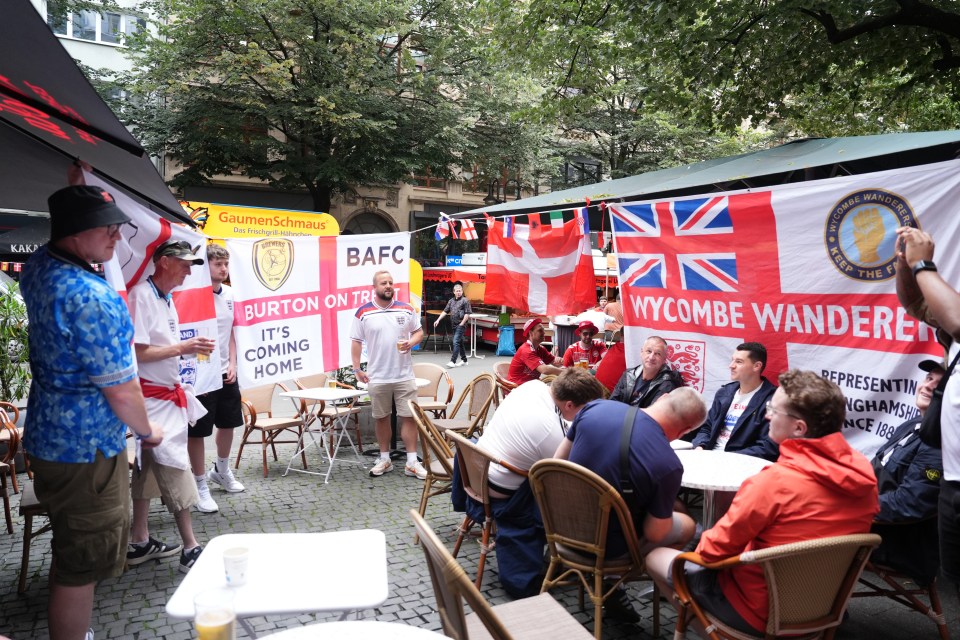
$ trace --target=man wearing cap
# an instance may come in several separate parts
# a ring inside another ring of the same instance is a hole
[[[563,366],[568,367],[577,366],[580,362],[585,362],[590,370],[595,370],[598,364],[606,351],[606,347],[603,341],[592,339],[598,332],[597,328],[591,321],[583,321],[578,324],[577,333],[581,339],[567,347],[563,357]]]
[[[53,532],[48,619],[51,640],[93,638],[89,630],[96,581],[122,575],[129,524],[130,499],[125,435],[128,426],[145,448],[159,444],[164,439],[161,426],[149,422],[130,345],[134,330],[123,299],[90,266],[112,258],[123,225],[130,221],[108,192],[96,187],[74,186],[57,191],[48,200],[51,219],[50,243],[34,252],[24,268],[20,286],[29,316],[31,385],[24,437],[25,448],[29,451],[36,495],[48,511]]]
[[[200,335],[181,341],[178,315],[170,292],[182,284],[193,266],[205,264],[186,241],[168,241],[158,246],[153,255],[154,273],[129,290],[128,301],[134,325],[134,342],[141,384],[151,418],[164,426],[166,437],[162,445],[152,450],[143,452],[138,467],[134,469],[131,490],[133,498],[133,518],[127,562],[134,565],[180,553],[180,570],[189,571],[202,550],[193,533],[190,510],[198,501],[198,489],[190,468],[187,445],[188,416],[201,416],[205,411],[190,391],[181,386],[179,371],[181,357],[211,353],[215,341]],[[183,545],[170,545],[149,536],[148,519],[150,499],[162,497],[168,510],[174,514]]]
[[[641,350],[642,365],[624,371],[609,399],[626,403],[641,408],[648,408],[661,396],[676,388],[685,386],[680,374],[672,369],[666,361],[668,349],[666,341],[658,336],[650,336],[644,343]]]
[[[759,457],[775,462],[779,455],[779,446],[768,437],[769,423],[766,419],[766,404],[772,397],[777,388],[762,375],[767,361],[767,351],[761,343],[747,342],[737,346],[731,358],[729,366],[732,382],[723,386],[717,391],[706,421],[700,428],[692,442],[694,448],[726,451]]]
[[[529,381],[539,379],[541,375],[558,375],[562,369],[552,364],[557,358],[541,345],[545,334],[541,319],[535,317],[528,320],[523,327],[523,336],[526,340],[517,350],[511,361],[507,376],[509,381],[519,385]]]
[[[444,317],[449,315],[454,328],[451,361],[446,365],[450,368],[467,365],[467,354],[464,343],[464,336],[465,326],[472,312],[471,304],[463,295],[463,285],[458,281],[453,288],[454,297],[450,299],[434,323],[435,329]],[[458,364],[458,356],[463,358]]]
[[[872,554],[872,562],[905,572],[920,584],[929,584],[936,575],[939,568],[936,522],[937,506],[943,469],[941,450],[921,442],[918,435],[921,420],[930,404],[933,392],[946,372],[941,361],[925,360],[918,365],[927,374],[918,386],[915,403],[920,415],[905,422],[896,429],[885,444],[875,453],[872,463],[878,482],[880,510],[871,529],[883,538],[881,545]]]

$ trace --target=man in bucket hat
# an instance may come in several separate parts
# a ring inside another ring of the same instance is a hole
[[[517,350],[508,369],[508,379],[518,385],[531,380],[539,379],[541,375],[558,375],[562,369],[552,364],[557,358],[541,345],[545,334],[541,319],[535,317],[527,320],[523,327],[523,336],[526,340]]]
[[[586,320],[578,323],[577,334],[581,340],[568,346],[563,357],[563,363],[564,367],[583,366],[583,362],[591,371],[595,370],[606,350],[606,346],[602,340],[593,339],[599,332],[597,328],[592,322]]]
[[[118,208],[111,194],[97,187],[73,186],[56,191],[48,200],[51,219],[51,240],[28,260],[21,283],[30,323],[30,364],[33,377],[24,437],[31,461],[37,498],[48,510],[54,535],[48,610],[49,633],[51,640],[93,638],[89,627],[96,582],[123,574],[130,515],[129,479],[125,435],[128,426],[147,448],[163,441],[162,428],[149,422],[132,352],[133,326],[123,299],[90,266],[111,259],[123,227],[131,219]]]

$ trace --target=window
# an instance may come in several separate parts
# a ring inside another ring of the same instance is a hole
[[[415,175],[414,178],[415,184],[422,187],[440,189],[446,189],[446,179],[438,177],[432,176],[429,167],[425,171],[425,175]]]
[[[137,16],[113,12],[100,13],[95,11],[87,10],[72,13],[62,11],[59,0],[49,0],[47,11],[47,22],[54,34],[70,38],[122,46],[126,37],[135,35],[146,27],[146,19]]]

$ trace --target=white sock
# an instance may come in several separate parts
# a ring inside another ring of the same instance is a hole
[[[217,472],[221,474],[225,474],[229,469],[229,457],[225,458],[217,457],[216,462],[215,468]]]
[[[406,461],[407,466],[413,466],[418,462],[418,458],[416,452],[412,453],[408,452],[407,455],[407,463]]]
[[[194,476],[196,482],[198,486],[206,484],[206,476],[204,475],[200,475],[198,476]]]
[[[390,461],[390,453],[388,450],[387,452],[381,451],[380,454],[380,460],[383,460]]]

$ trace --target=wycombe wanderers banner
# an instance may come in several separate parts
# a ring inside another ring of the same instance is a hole
[[[349,328],[356,309],[371,298],[373,274],[381,270],[390,271],[394,279],[397,299],[409,302],[409,233],[391,234],[362,234],[333,237],[306,237],[226,240],[235,299],[235,334],[237,342],[238,379],[242,389],[332,370],[350,364]]]
[[[669,344],[669,361],[710,403],[717,388],[728,382],[730,357],[740,342],[755,341],[765,344],[770,358],[764,375],[775,384],[778,373],[790,368],[810,369],[837,383],[847,398],[847,417],[844,433],[853,446],[870,456],[898,425],[917,414],[913,399],[922,373],[916,366],[924,358],[944,356],[930,328],[903,313],[895,294],[895,230],[902,225],[917,226],[932,234],[937,243],[936,264],[948,282],[960,283],[960,228],[960,161],[952,161],[883,172],[687,198],[609,206],[625,317],[629,366],[638,364],[639,345],[648,335],[661,335]]]

